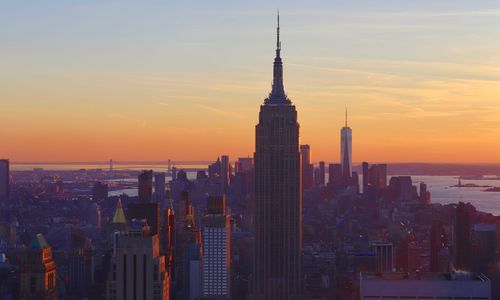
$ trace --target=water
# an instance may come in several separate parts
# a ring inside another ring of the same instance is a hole
[[[101,163],[11,163],[10,166],[11,170],[16,170],[21,171],[32,170],[35,168],[41,168],[45,170],[62,171],[67,171],[83,169],[91,170],[92,169],[96,169],[109,170],[109,162],[105,162]],[[113,162],[113,170],[138,170],[151,169],[156,172],[165,172],[167,169],[167,163],[125,163]],[[171,164],[178,169],[206,169],[208,164],[209,163],[181,163]]]
[[[469,202],[476,207],[477,210],[494,214],[495,215],[500,215],[500,192],[484,192],[485,187],[470,188],[468,187],[449,187],[458,184],[458,178],[453,176],[412,176],[413,183],[418,185],[421,181],[426,183],[431,194],[431,199],[432,203],[448,204],[461,202]],[[461,181],[462,185],[467,184],[474,184],[484,186],[500,186],[500,180],[470,180],[462,179]]]
[[[450,187],[458,183],[458,178],[454,176],[412,176],[413,184],[417,185],[421,182],[426,183],[431,194],[431,201],[434,203],[446,204],[462,202],[469,202],[476,207],[476,209],[496,215],[500,215],[500,193],[496,192],[484,192],[484,187],[473,188],[467,187]],[[11,163],[11,170],[33,170],[33,168],[42,168],[46,170],[61,170],[98,169],[108,170],[110,163],[96,163],[92,164],[84,163],[62,164],[53,163],[37,164],[21,164]],[[167,163],[142,163],[138,164],[113,162],[113,169],[118,170],[134,170],[151,169],[158,172],[165,172],[167,168]],[[500,180],[472,180],[462,179],[462,184],[474,184],[484,186],[493,186],[500,187]],[[206,169],[208,163],[199,164],[179,163],[175,165],[179,169],[185,168],[190,169]],[[137,188],[128,188],[119,190],[111,191],[109,195],[120,195],[124,193],[130,196],[137,196]],[[188,171],[187,174],[189,179],[193,179],[197,176],[195,171]],[[358,182],[362,183],[362,177],[361,175]],[[387,176],[389,181],[391,176]]]

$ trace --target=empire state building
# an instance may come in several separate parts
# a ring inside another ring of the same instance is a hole
[[[299,145],[299,126],[295,107],[285,93],[283,83],[283,67],[280,55],[281,49],[279,34],[279,14],[278,17],[276,57],[274,63],[272,90],[268,97],[260,107],[259,122],[256,126],[256,149],[254,154],[255,168],[255,199],[256,203],[255,220],[255,249],[254,269],[250,298],[262,300],[302,299],[302,196],[301,169]]]

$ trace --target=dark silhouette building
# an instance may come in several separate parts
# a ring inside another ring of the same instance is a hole
[[[93,200],[99,203],[104,202],[108,197],[108,185],[101,182],[97,182],[94,184],[93,191]]]
[[[362,165],[362,170],[363,180],[362,178],[363,186],[363,192],[365,193],[366,190],[368,186],[369,182],[369,165],[367,162],[363,162]]]
[[[155,189],[154,193],[155,197],[155,202],[160,203],[161,205],[162,201],[166,200],[166,174],[164,173],[158,173],[154,175],[155,181]]]
[[[134,219],[143,220],[141,219],[146,219],[148,224],[151,235],[159,234],[160,230],[160,207],[158,203],[130,203],[127,208],[127,218],[129,222]]]
[[[448,244],[446,233],[442,223],[440,220],[433,220],[430,231],[430,272],[443,272],[447,271],[447,267],[445,259],[443,252],[447,251]]]
[[[268,97],[260,107],[259,122],[256,127],[256,149],[254,154],[255,168],[255,229],[254,270],[252,282],[251,299],[271,299],[275,300],[284,299],[302,299],[302,261],[301,257],[302,239],[302,195],[301,172],[299,144],[299,126],[295,107],[285,93],[283,85],[283,69],[280,55],[279,20],[278,15],[277,43],[272,90]]]
[[[465,270],[470,271],[471,269],[471,217],[469,209],[465,203],[459,202],[456,209],[455,214],[453,225],[453,265],[455,269],[460,270]]]
[[[333,187],[340,187],[342,182],[342,168],[341,164],[329,164],[329,180],[328,184]]]
[[[0,162],[0,201],[7,199],[7,198],[9,194],[10,186],[9,188],[10,179],[9,160],[5,159],[1,159]]]
[[[146,170],[148,171],[144,171],[139,175],[138,180],[138,191],[139,201],[143,203],[150,203],[152,199],[153,187],[153,171],[151,170]]]
[[[300,145],[301,160],[302,168],[302,184],[304,189],[307,189],[313,187],[314,181],[314,168],[311,162],[311,154],[310,145],[305,144],[307,145]]]
[[[318,186],[324,186],[325,184],[325,162],[320,160],[319,165],[315,172],[315,185]]]
[[[53,300],[57,299],[56,280],[56,264],[52,257],[52,248],[46,241],[42,234],[37,234],[33,239],[26,250],[20,267],[20,299],[40,299]]]

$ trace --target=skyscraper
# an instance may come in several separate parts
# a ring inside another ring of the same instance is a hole
[[[301,257],[302,239],[302,191],[299,140],[299,126],[295,107],[285,93],[283,83],[283,69],[280,54],[281,48],[279,36],[279,15],[278,17],[276,56],[274,62],[274,66],[272,90],[268,97],[260,107],[259,122],[256,127],[256,149],[254,154],[255,168],[255,250],[254,269],[251,294],[251,299],[302,299],[302,261]]]
[[[231,165],[229,161],[229,156],[225,155],[221,155],[221,178],[222,188],[224,192],[227,191],[228,186],[230,182],[231,174]]]
[[[304,144],[306,145],[300,145],[301,160],[302,168],[302,184],[304,189],[310,188],[313,186],[314,180],[314,168],[312,164],[311,163],[311,154],[310,145]]]
[[[6,199],[7,199],[9,192],[9,184],[10,180],[9,167],[9,160],[5,159],[1,159],[0,162],[0,201]]]
[[[164,173],[157,173],[159,174],[155,174],[155,191],[154,193],[156,202],[160,203],[166,199],[166,174]]]
[[[169,299],[169,287],[170,277],[169,268],[164,256],[160,255],[160,244],[158,235],[150,235],[145,220],[132,220],[129,231],[120,233],[117,236],[115,253],[111,259],[111,267],[106,287],[106,299],[123,299],[127,300],[138,299],[160,299],[165,300]]]
[[[320,161],[319,164],[319,179],[317,183],[319,185],[325,185],[325,163],[324,161]]]
[[[52,257],[52,248],[46,241],[42,234],[37,234],[31,242],[28,248],[27,248],[20,267],[20,299],[42,299],[53,300],[57,299],[56,280],[56,264]]]
[[[350,178],[352,173],[352,131],[350,127],[348,127],[347,120],[347,110],[346,108],[345,122],[345,126],[341,130],[341,144],[340,142],[341,147],[340,151],[341,155],[340,160],[342,167],[342,176],[345,178]]]
[[[469,207],[463,202],[459,202],[456,209],[453,224],[453,265],[455,269],[464,270],[471,271],[471,227],[472,229],[471,220],[471,215],[469,211]]]
[[[219,299],[230,299],[230,239],[229,216],[226,215],[225,196],[210,196],[208,199],[208,207],[203,219],[204,223],[203,232],[203,258],[202,281],[202,296],[208,298],[213,297]]]
[[[365,193],[368,186],[369,180],[369,164],[366,162],[362,162],[362,166],[363,184],[363,193]]]
[[[442,272],[447,271],[447,262],[443,257],[442,253],[447,250],[447,238],[445,230],[443,225],[440,220],[433,220],[430,231],[430,253],[429,257],[430,259],[430,263],[429,267],[431,272]]]
[[[139,201],[143,203],[150,203],[152,199],[153,177],[153,171],[151,170],[146,170],[141,173],[138,178],[138,186],[139,192],[138,190]]]

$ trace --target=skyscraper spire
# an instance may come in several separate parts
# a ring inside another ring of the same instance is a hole
[[[274,61],[272,90],[265,102],[267,104],[291,104],[291,101],[287,97],[284,90],[283,79],[283,67],[281,58],[280,53],[281,55],[280,27],[279,22],[279,10],[277,16],[277,25],[276,56]]]
[[[345,115],[345,127],[348,127],[347,118],[347,108],[346,106]]]
[[[277,40],[276,53],[276,57],[280,57],[281,44],[280,41],[280,34],[279,17],[279,11],[278,9],[277,16]]]

